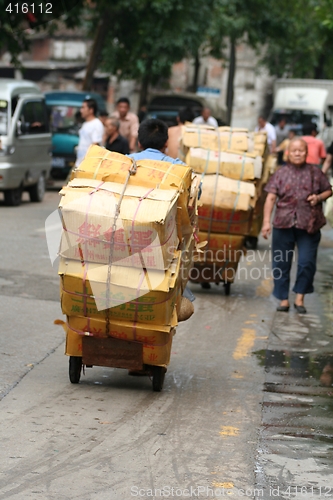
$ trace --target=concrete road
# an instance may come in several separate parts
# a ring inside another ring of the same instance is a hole
[[[295,487],[303,487],[303,498],[324,495],[333,484],[330,466],[332,392],[330,374],[332,343],[332,233],[326,230],[319,258],[316,293],[308,299],[309,316],[301,318],[292,311],[286,314],[275,312],[276,303],[270,296],[272,282],[263,265],[269,265],[269,243],[261,241],[258,252],[249,252],[241,267],[242,272],[232,287],[230,297],[225,297],[221,286],[204,292],[196,285],[190,285],[196,296],[194,317],[178,326],[163,393],[152,393],[150,380],[145,377],[130,377],[125,370],[98,368],[87,369],[79,385],[71,385],[68,379],[68,360],[64,355],[64,336],[61,328],[53,325],[53,319],[62,318],[58,300],[58,278],[48,259],[44,228],[45,219],[57,206],[58,194],[49,191],[43,204],[23,203],[21,207],[7,208],[0,204],[0,299],[1,303],[0,364],[0,436],[0,499],[23,500],[71,499],[92,500],[143,498],[211,498],[225,496],[237,498],[295,498]]]

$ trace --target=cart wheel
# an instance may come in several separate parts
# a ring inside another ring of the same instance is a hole
[[[166,369],[165,367],[156,366],[152,366],[151,368],[152,372],[152,378],[153,391],[157,392],[161,392],[161,391],[163,387],[165,377]]]
[[[225,295],[228,296],[230,295],[231,289],[231,282],[226,282],[225,284],[224,282],[225,291]]]
[[[245,243],[247,248],[249,249],[256,250],[258,245],[258,237],[250,236],[249,235],[246,239]]]
[[[80,380],[82,365],[82,357],[70,356],[69,361],[69,378],[71,383],[74,384],[78,384]]]

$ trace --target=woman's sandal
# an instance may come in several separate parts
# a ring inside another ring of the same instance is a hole
[[[290,307],[291,306],[281,306],[281,305],[277,307],[276,311],[281,312],[288,312]]]
[[[300,305],[294,304],[294,307],[299,314],[306,314],[307,312],[306,308],[302,305]]]

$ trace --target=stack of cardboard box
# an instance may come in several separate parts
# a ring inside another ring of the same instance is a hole
[[[98,337],[111,337],[143,343],[143,363],[151,365],[167,365],[169,361],[172,339],[178,319],[183,293],[191,266],[194,243],[193,233],[196,224],[198,181],[192,178],[192,169],[182,165],[150,160],[136,162],[136,172],[128,178],[128,172],[134,162],[126,156],[110,152],[97,146],[92,146],[78,169],[73,172],[71,181],[62,189],[59,207],[63,228],[60,252],[61,302],[63,313],[67,315],[67,355],[80,356],[83,335],[92,335]]]
[[[228,127],[215,128],[190,124],[186,124],[182,129],[181,152],[186,162],[196,173],[201,174],[202,184],[202,193],[199,209],[199,240],[208,242],[206,248],[196,256],[198,273],[192,272],[193,281],[231,281],[241,257],[245,239],[251,232],[254,214],[262,210],[263,186],[263,178],[267,176],[268,169],[267,158],[268,153],[266,133],[250,133],[245,129],[232,129]],[[214,279],[207,268],[206,277],[202,275],[202,270],[206,264],[213,264],[223,271]]]

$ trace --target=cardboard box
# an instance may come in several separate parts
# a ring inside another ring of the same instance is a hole
[[[79,261],[60,259],[59,272],[61,284],[60,291],[62,312],[69,316],[88,316],[92,318],[106,320],[106,310],[109,306],[109,317],[113,320],[121,320],[148,324],[171,325],[174,309],[181,298],[181,277],[180,273],[181,259],[181,252],[177,251],[177,256],[166,271],[147,270],[134,268],[130,270],[126,267],[116,266],[111,266],[109,293],[107,292],[108,286],[108,266],[102,266],[98,264],[88,263],[82,265]]]
[[[216,233],[223,233],[239,235],[247,235],[250,230],[253,212],[252,208],[246,211],[235,211],[231,209],[214,208],[212,212],[210,205],[205,205],[199,208],[199,229],[202,231],[210,231]]]
[[[201,213],[200,205],[203,207],[208,207],[216,209],[231,209],[235,211],[241,210],[246,211],[250,209],[255,203],[255,187],[254,183],[238,181],[219,175],[206,175],[203,180],[202,187],[202,194],[199,203],[199,218]]]
[[[136,173],[130,177],[128,185],[152,188],[177,190],[179,192],[178,205],[181,210],[181,217],[186,217],[183,219],[183,225],[187,225],[186,213],[186,209],[190,195],[192,171],[188,166],[161,161],[153,160],[136,160],[137,169]],[[125,183],[128,172],[133,163],[131,158],[121,154],[109,151],[97,145],[91,145],[84,159],[78,168],[73,171],[73,178],[81,178],[99,180],[106,182],[113,182],[121,184]]]
[[[197,238],[196,234],[192,234],[189,238],[183,240],[180,245],[181,257],[180,275],[181,283],[181,289],[182,294],[186,286],[189,279],[189,274],[193,264],[195,245],[195,237]]]
[[[78,316],[68,316],[67,319],[68,326],[74,331],[82,335],[91,335],[95,337],[102,338],[110,337],[122,339],[130,341],[136,341],[151,345],[164,345],[170,332],[177,324],[176,312],[174,311],[173,317],[170,325],[165,325],[138,323],[126,321],[110,320],[109,335],[106,334],[106,322],[104,319]]]
[[[170,361],[171,350],[173,337],[175,333],[175,329],[172,329],[169,334],[164,334],[165,336],[159,339],[165,344],[156,346],[158,345],[143,344],[143,363],[156,366],[167,366]],[[68,325],[64,324],[64,328],[66,333],[66,343],[65,354],[69,356],[82,356],[82,340],[83,336],[69,328]]]
[[[224,151],[228,150],[250,152],[254,150],[254,142],[246,129],[241,129],[226,127],[220,127],[216,129],[210,127],[191,124],[182,127],[182,144],[187,147],[209,149],[217,151]]]
[[[114,236],[112,264],[121,266],[163,270],[169,267],[174,257],[174,253],[178,246],[178,240],[176,222],[178,193],[174,190],[149,189],[135,186],[128,187],[122,201],[116,228],[114,235],[112,233],[117,203],[123,190],[123,185],[114,183],[104,183],[90,179],[75,179],[59,192],[62,196],[59,207],[64,229],[59,253],[62,257],[87,262],[93,262],[103,264],[109,264],[111,243]]]
[[[220,264],[223,266],[225,262],[238,262],[244,254],[244,246],[245,236],[241,235],[222,234],[210,233],[199,231],[199,242],[207,241],[207,245],[201,250],[203,251],[195,253],[195,262],[215,262]]]
[[[196,173],[214,174],[217,172],[222,175],[229,178],[243,181],[252,180],[256,178],[260,178],[262,173],[262,157],[249,154],[242,154],[231,152],[219,152],[212,150],[207,150],[200,148],[190,148],[186,157],[186,162]]]

